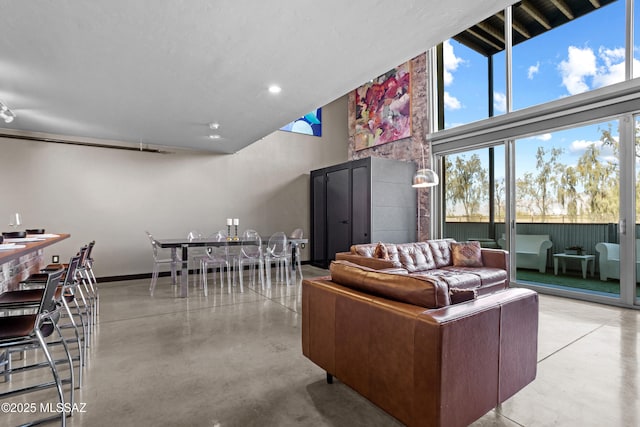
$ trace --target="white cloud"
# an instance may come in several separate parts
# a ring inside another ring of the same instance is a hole
[[[506,95],[503,93],[498,92],[494,92],[494,110],[499,113],[505,113],[506,111]]]
[[[589,87],[586,81],[587,77],[596,75],[597,70],[596,65],[596,57],[592,49],[588,48],[583,49],[573,46],[568,46],[568,59],[561,61],[558,67],[562,76],[562,82],[570,94],[573,95],[587,91]]]
[[[444,85],[446,86],[450,85],[453,81],[453,72],[455,72],[460,64],[465,61],[461,58],[456,56],[452,45],[448,39],[443,44],[444,80]]]
[[[624,80],[625,69],[624,60],[625,53],[623,48],[617,48],[611,49],[599,47],[597,56],[591,48],[580,48],[573,46],[569,46],[568,51],[568,58],[559,64],[558,68],[562,76],[562,83],[566,88],[570,95],[581,93],[593,89],[613,84]],[[633,64],[637,64],[636,59]]]
[[[594,88],[601,87],[624,81],[625,73],[625,62],[624,64],[625,53],[623,48],[611,49],[600,48],[599,51],[598,56],[604,64],[598,68],[598,72],[594,79],[593,84]]]
[[[444,94],[444,106],[450,110],[457,110],[463,107],[462,106],[462,105],[458,99],[450,95],[449,92],[445,91]]]
[[[536,65],[530,66],[528,69],[528,71],[527,76],[528,74],[528,79],[532,80],[535,74],[537,74],[539,71],[540,63],[538,62],[537,61]]]
[[[577,155],[582,155],[590,146],[595,145],[599,150],[599,154],[598,158],[600,162],[618,163],[618,160],[614,153],[613,149],[610,145],[606,145],[600,140],[595,141],[581,140],[574,140],[570,145],[569,149],[570,153]],[[619,137],[613,137],[617,140]]]
[[[634,58],[633,63],[633,78],[640,77],[640,61]]]
[[[587,150],[590,146],[595,145],[599,147],[602,146],[602,142],[598,140],[597,141],[579,140],[574,140],[570,145],[569,150],[570,152],[575,153],[581,153]]]
[[[544,141],[548,141],[552,139],[552,135],[549,133],[544,133],[546,134],[539,135],[534,138],[540,140]]]

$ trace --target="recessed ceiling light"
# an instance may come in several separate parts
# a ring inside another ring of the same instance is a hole
[[[219,139],[222,137],[218,134],[210,134],[209,137],[211,139]]]
[[[216,122],[213,122],[209,124],[210,129],[218,129],[220,126],[220,124]]]
[[[271,85],[268,90],[269,90],[270,93],[275,94],[280,93],[282,89],[281,88],[280,86],[276,85]]]

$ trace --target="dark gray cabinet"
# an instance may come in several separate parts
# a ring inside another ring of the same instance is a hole
[[[414,164],[390,159],[370,157],[311,171],[310,181],[311,203],[311,212],[310,255],[312,264],[319,267],[326,268],[337,252],[348,251],[351,245],[381,241],[392,243],[415,241],[416,235],[416,191],[410,186],[415,169]]]

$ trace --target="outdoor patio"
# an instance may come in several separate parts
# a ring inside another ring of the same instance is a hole
[[[518,269],[516,273],[516,279],[519,282],[557,288],[583,291],[605,296],[620,295],[620,289],[619,281],[615,279],[610,279],[606,281],[601,281],[598,274],[593,277],[589,273],[586,279],[582,278],[582,273],[577,269],[567,269],[566,273],[559,272],[558,275],[554,275],[553,268],[548,268],[545,273],[541,273],[535,270],[525,269]],[[640,284],[636,284],[636,295],[640,298]]]

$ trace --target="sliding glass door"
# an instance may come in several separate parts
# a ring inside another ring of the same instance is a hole
[[[617,298],[620,294],[620,267],[618,257],[620,243],[618,234],[619,206],[619,147],[618,120],[608,121],[517,139],[515,145],[515,246],[512,251],[516,258],[516,282]]]

